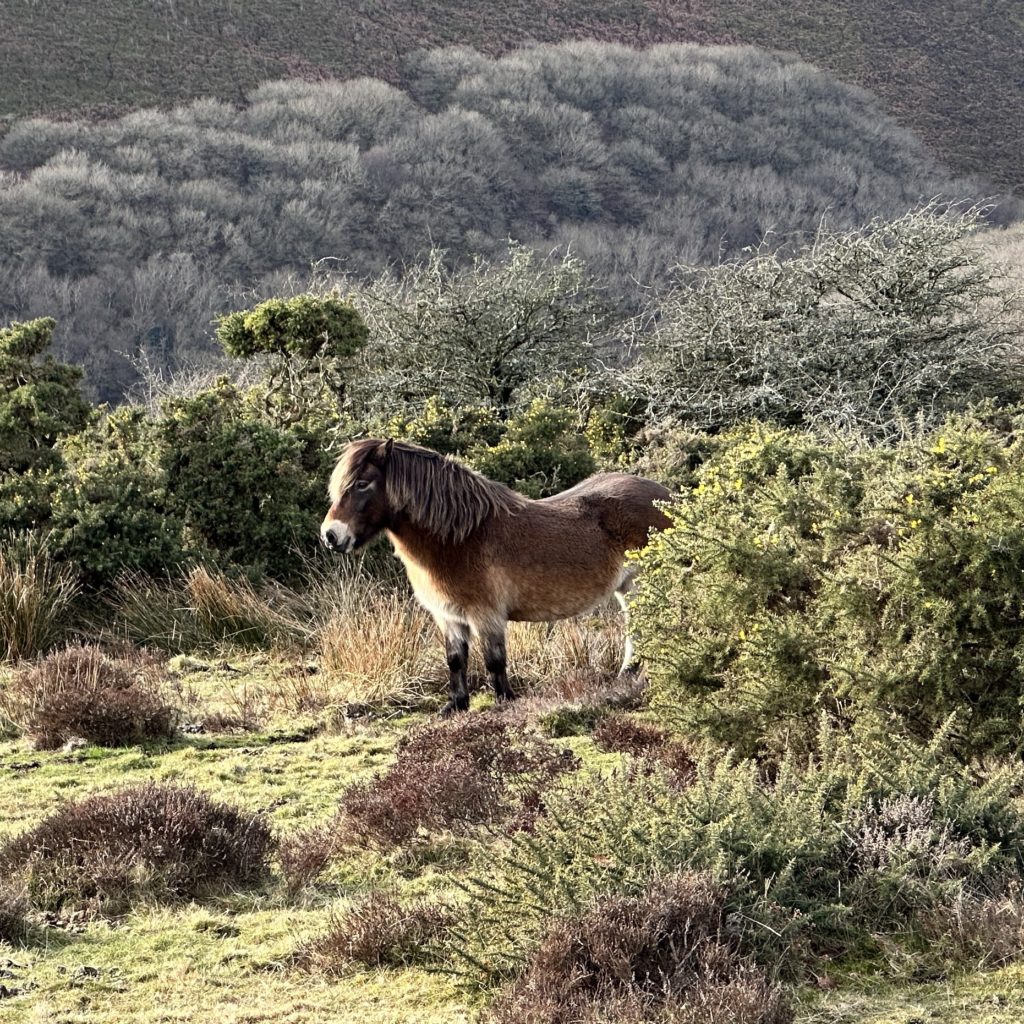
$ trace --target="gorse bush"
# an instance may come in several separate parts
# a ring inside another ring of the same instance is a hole
[[[805,745],[821,711],[863,733],[929,735],[955,712],[954,741],[963,752],[980,752],[1021,742],[1022,654],[1024,455],[1018,419],[1003,413],[950,420],[940,429],[889,447],[872,447],[756,424],[726,434],[696,473],[696,485],[668,511],[674,526],[656,537],[638,560],[639,578],[632,604],[635,639],[650,672],[652,700],[661,715],[682,728],[749,752]]]
[[[192,787],[148,782],[68,803],[33,828],[0,847],[0,867],[5,875],[23,881],[32,905],[41,909],[71,908],[106,914],[119,914],[139,902],[187,900],[235,886],[250,885],[264,877],[274,842],[266,818],[215,801]]]
[[[457,455],[480,473],[535,498],[545,497],[573,485],[596,471],[599,465],[590,450],[586,436],[580,431],[572,410],[538,397],[523,409],[503,420],[487,406],[447,406],[438,399],[428,399],[421,414],[413,418],[394,417],[385,424],[386,435],[405,438],[447,454]]]
[[[50,317],[0,328],[0,530],[23,530],[40,526],[47,517],[50,485],[47,474],[61,465],[61,457],[55,446],[60,438],[76,433],[86,425],[91,411],[80,391],[82,369],[58,362],[45,353],[50,346],[56,323]]]
[[[637,896],[656,878],[679,871],[708,870],[726,890],[726,911],[748,922],[747,947],[764,962],[797,974],[825,953],[881,956],[888,942],[913,950],[916,921],[927,915],[929,930],[942,909],[1001,891],[1024,865],[1024,820],[1016,800],[1023,777],[1018,764],[1010,762],[981,779],[944,752],[944,734],[925,747],[901,743],[865,746],[826,728],[818,737],[818,757],[786,756],[769,782],[755,763],[716,756],[700,760],[693,783],[682,788],[656,773],[632,769],[549,796],[547,813],[530,833],[513,837],[507,853],[481,855],[465,883],[473,907],[456,944],[481,981],[492,982],[526,970],[552,919],[568,916],[612,896]]]
[[[140,407],[122,407],[60,445],[65,467],[54,488],[48,522],[54,554],[80,568],[87,584],[104,585],[127,569],[160,577],[195,559],[246,566],[255,572],[287,577],[297,569],[296,547],[315,535],[323,483],[327,470],[324,455],[325,441],[300,426],[291,429],[274,424],[260,409],[257,397],[223,381],[194,395],[169,399],[157,415],[149,415]]]
[[[0,709],[26,733],[37,749],[55,749],[72,739],[81,739],[103,746],[126,746],[149,740],[165,740],[175,736],[178,714],[166,695],[166,669],[156,660],[142,652],[109,655],[96,646],[74,646],[47,656],[35,665],[17,670],[4,692],[0,692]]]

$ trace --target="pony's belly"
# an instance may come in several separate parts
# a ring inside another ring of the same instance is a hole
[[[596,579],[587,580],[587,585],[565,587],[558,576],[552,576],[530,587],[518,587],[518,592],[508,606],[507,616],[510,621],[554,621],[573,617],[590,611],[610,599],[619,577],[618,573],[606,580]]]

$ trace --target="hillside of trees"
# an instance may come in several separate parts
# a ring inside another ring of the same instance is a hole
[[[269,82],[251,91],[240,106],[208,98],[168,111],[147,109],[102,122],[28,119],[14,123],[0,142],[0,319],[56,317],[58,353],[84,367],[94,396],[115,400],[135,378],[132,358],[164,370],[206,356],[213,316],[252,296],[288,294],[306,286],[312,261],[330,259],[332,270],[360,280],[412,262],[432,247],[459,257],[504,253],[509,237],[541,250],[572,246],[618,302],[638,302],[639,286],[657,284],[677,264],[713,264],[769,237],[775,246],[813,234],[823,221],[836,230],[899,214],[930,196],[979,197],[991,187],[958,179],[935,162],[917,139],[885,116],[872,97],[797,60],[745,47],[662,46],[639,52],[611,44],[583,43],[527,49],[496,61],[463,47],[421,54],[406,90],[378,80]]]
[[[915,0],[763,0],[689,0],[684,5],[660,0],[523,0],[497,5],[471,0],[393,0],[336,4],[318,0],[237,0],[215,4],[205,0],[160,0],[144,4],[116,4],[111,0],[41,3],[36,0],[5,0],[0,56],[5,72],[0,89],[0,122],[29,114],[108,114],[148,105],[167,106],[207,95],[240,104],[255,85],[272,78],[299,77],[311,80],[371,75],[404,86],[415,73],[415,53],[424,48],[462,44],[497,57],[524,43],[593,39],[639,46],[671,42],[746,44],[795,53],[837,76],[877,92],[886,111],[921,136],[937,155],[960,173],[984,173],[1002,188],[1021,190],[1024,119],[1020,119],[1020,54],[1024,48],[1024,24],[1016,0],[993,0],[983,5],[964,0],[939,0],[925,5]]]

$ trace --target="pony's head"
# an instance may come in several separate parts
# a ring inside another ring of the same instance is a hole
[[[321,540],[328,549],[345,553],[359,549],[388,527],[391,516],[385,482],[385,476],[393,445],[393,440],[366,439],[350,443],[333,471],[329,486],[330,507],[321,527]]]

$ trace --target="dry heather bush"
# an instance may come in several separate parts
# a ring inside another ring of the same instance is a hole
[[[334,975],[343,974],[356,964],[372,967],[398,967],[429,959],[432,945],[444,934],[454,920],[452,912],[439,904],[421,901],[405,906],[384,895],[374,893],[356,903],[343,914],[332,918],[327,931],[301,948],[297,956],[298,963],[308,969]]]
[[[30,929],[24,916],[27,910],[27,904],[23,897],[10,892],[0,890],[0,943],[6,943],[13,946],[25,943],[30,935]]]
[[[530,734],[520,725],[512,725],[493,714],[474,714],[426,726],[407,735],[400,744],[397,760],[387,771],[348,788],[341,799],[341,831],[346,841],[385,847],[403,844],[422,831],[461,830],[480,824],[502,822],[513,828],[528,828],[543,809],[543,792],[562,774],[579,768],[579,762],[569,751],[560,751],[544,740]]]
[[[991,969],[1019,959],[1024,953],[1024,901],[1019,882],[1013,882],[999,895],[977,898],[965,894],[943,906],[935,908],[923,908],[917,915],[915,924],[925,950],[940,965],[955,963],[973,969]]]
[[[326,824],[297,831],[279,840],[277,848],[277,858],[285,882],[287,894],[293,897],[318,877],[337,851],[339,845],[337,823]]]
[[[520,703],[524,713],[533,716],[544,733],[552,737],[560,737],[590,733],[604,718],[614,713],[637,710],[645,705],[647,681],[635,675],[611,676],[582,671],[564,677],[553,685],[546,694]]]
[[[610,715],[599,722],[592,733],[595,744],[601,750],[628,753],[634,757],[662,765],[677,783],[687,784],[695,778],[696,764],[685,744],[673,739],[669,731],[622,715]]]
[[[64,632],[68,615],[79,588],[74,576],[67,568],[54,566],[42,545],[32,540],[0,545],[0,661],[14,661],[35,656],[58,643]]]
[[[175,734],[177,714],[165,695],[166,672],[162,665],[144,651],[126,651],[119,656],[109,655],[97,646],[70,646],[16,673],[2,699],[3,711],[30,737],[36,749],[56,749],[74,737],[105,746],[125,746],[151,739],[169,739]]]
[[[605,896],[587,913],[553,923],[522,976],[493,1005],[490,1018],[493,1024],[578,1024],[582,1022],[625,1024],[659,1021],[688,1024],[788,1024],[793,1016],[781,993],[741,951],[738,940],[726,928],[723,893],[706,874],[684,873],[654,881],[638,896]]]
[[[118,913],[143,900],[173,901],[192,898],[228,887],[254,883],[266,873],[273,842],[270,827],[262,813],[252,814],[214,800],[192,787],[147,782],[67,804],[35,827],[12,840],[0,850],[0,875],[21,879],[32,904],[40,909],[80,908],[93,913]]]

